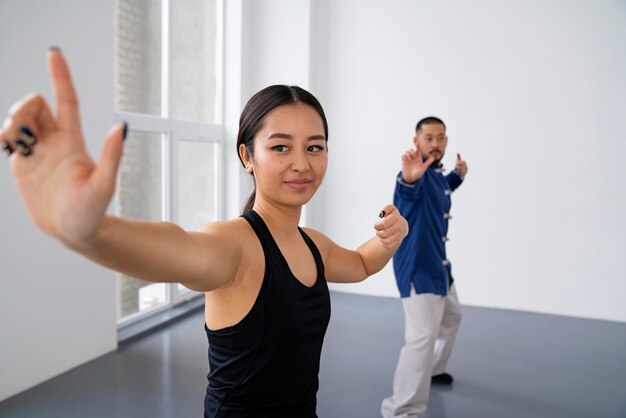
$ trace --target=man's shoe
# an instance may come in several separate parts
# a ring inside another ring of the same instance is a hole
[[[452,384],[453,380],[454,380],[452,376],[450,374],[446,373],[442,373],[442,374],[435,375],[431,377],[431,383],[435,384],[448,385]]]

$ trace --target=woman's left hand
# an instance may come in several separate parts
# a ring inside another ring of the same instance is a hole
[[[377,236],[385,249],[397,249],[408,233],[408,224],[404,217],[402,216],[394,205],[389,204],[381,211],[382,219],[374,224]]]

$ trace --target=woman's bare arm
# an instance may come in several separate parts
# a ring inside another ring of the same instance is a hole
[[[349,250],[338,245],[320,232],[307,228],[305,230],[316,243],[324,260],[326,278],[328,282],[348,283],[361,281],[382,269],[389,261],[408,232],[408,225],[406,221],[392,205],[388,205],[384,210],[385,215],[383,219],[377,222],[374,226],[376,230],[376,236],[367,241],[355,250]]]
[[[11,108],[0,131],[0,144],[10,156],[11,170],[24,205],[34,223],[45,233],[99,264],[142,279],[154,281],[179,282],[195,290],[210,290],[223,285],[231,279],[236,267],[240,249],[236,237],[237,221],[210,224],[201,233],[187,232],[172,224],[127,220],[105,215],[113,194],[127,126],[119,124],[113,127],[106,138],[99,162],[94,162],[87,152],[81,128],[78,101],[67,64],[59,50],[51,50],[48,56],[48,64],[58,113],[54,116],[48,104],[41,95],[28,95]]]

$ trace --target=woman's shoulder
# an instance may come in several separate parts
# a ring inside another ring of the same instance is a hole
[[[224,257],[224,262],[229,260],[235,264],[238,269],[255,257],[261,249],[261,246],[254,231],[248,222],[243,217],[239,217],[228,220],[209,222],[196,233],[201,236],[200,241],[206,241],[208,247],[216,251]]]
[[[242,217],[239,217],[228,220],[220,221],[213,221],[206,224],[197,232],[214,235],[221,237],[236,239],[242,235],[246,235],[253,232],[248,222]]]
[[[195,233],[200,241],[211,242],[215,243],[219,242],[219,245],[233,250],[237,248],[246,247],[246,244],[254,237],[254,233],[247,221],[240,217],[228,220],[209,222],[201,228]]]

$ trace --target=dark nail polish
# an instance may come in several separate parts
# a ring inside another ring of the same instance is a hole
[[[61,49],[59,47],[55,46],[50,46],[49,49],[52,53],[52,51],[58,51],[56,52],[61,53]]]
[[[32,151],[30,147],[22,140],[17,139],[15,142],[16,147],[24,157],[29,157],[32,153]]]
[[[128,130],[128,124],[127,122],[123,122],[123,141],[125,141],[127,136]]]
[[[379,218],[384,218],[385,214],[386,214],[384,210],[379,213]]]
[[[20,137],[24,142],[24,143],[30,147],[31,147],[37,143],[37,139],[35,135],[25,126],[21,126],[19,130],[20,130]]]
[[[3,141],[3,144],[2,151],[5,156],[8,157],[14,152],[13,148],[7,141]]]

